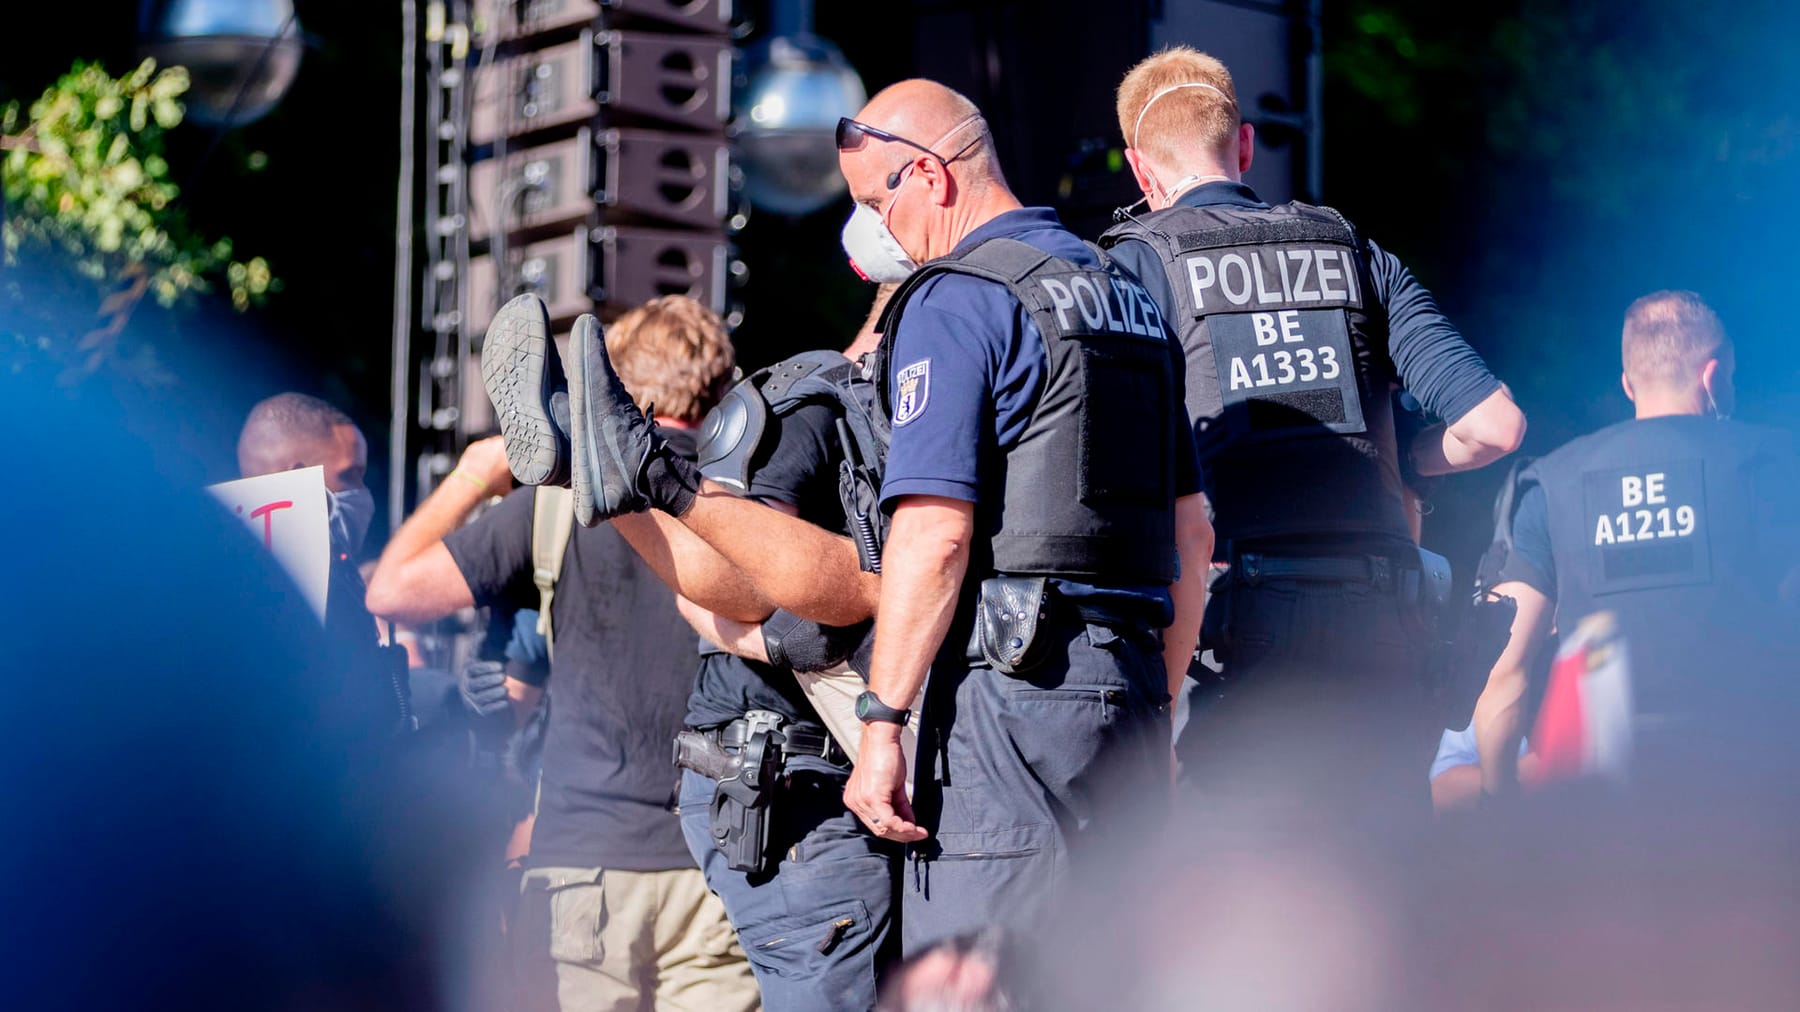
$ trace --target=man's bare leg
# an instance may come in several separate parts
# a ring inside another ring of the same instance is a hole
[[[828,625],[851,625],[873,615],[879,579],[861,571],[855,546],[847,539],[738,496],[700,476],[694,464],[667,450],[651,421],[638,409],[611,365],[597,324],[587,321],[572,349],[578,389],[570,389],[548,338],[547,317],[540,302],[524,295],[501,309],[483,351],[483,380],[496,407],[515,475],[523,481],[562,483],[563,473],[578,491],[578,517],[585,526],[657,508],[667,516],[651,516],[649,525],[626,520],[619,529],[672,588],[733,618],[778,605],[803,618]],[[683,527],[717,550],[716,555],[699,551],[693,542],[664,528],[668,524]],[[541,456],[552,465],[520,472],[519,459],[536,464]],[[718,565],[721,557],[741,571],[735,576]],[[763,599],[756,601],[740,577],[746,577]]]
[[[705,479],[690,508],[678,519],[657,514],[697,535],[745,573],[768,600],[802,618],[825,625],[846,627],[874,616],[880,592],[880,576],[861,570],[856,545],[848,538],[753,501],[740,498],[721,485]]]
[[[861,570],[854,542],[773,507],[740,497],[707,479],[687,512],[679,519],[659,511],[613,518],[614,526],[672,589],[708,610],[739,621],[757,622],[779,607],[822,625],[848,626],[872,617],[879,594],[879,577]]]
[[[716,614],[741,622],[756,623],[767,617],[776,607],[743,571],[667,514],[654,512],[616,516],[610,523],[671,590]]]

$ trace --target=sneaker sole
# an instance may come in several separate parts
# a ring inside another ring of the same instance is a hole
[[[589,417],[586,408],[588,342],[601,338],[598,323],[592,316],[584,315],[575,322],[570,341],[570,368],[566,371],[570,402],[570,435],[571,451],[570,484],[573,494],[573,507],[576,520],[585,527],[595,526],[601,520],[596,516],[594,478],[598,471],[598,463],[591,457],[594,447],[594,435],[589,428]]]
[[[482,377],[504,437],[506,456],[514,476],[522,485],[548,484],[561,470],[561,447],[549,410],[553,370],[549,365],[557,357],[543,304],[533,295],[520,295],[504,305],[489,326],[482,351]]]

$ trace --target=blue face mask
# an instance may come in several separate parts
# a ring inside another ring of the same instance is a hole
[[[364,486],[342,492],[328,491],[329,523],[333,548],[337,551],[353,557],[360,551],[374,515],[376,507],[372,492]]]

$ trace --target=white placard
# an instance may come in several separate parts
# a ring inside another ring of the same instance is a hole
[[[308,604],[323,623],[331,558],[327,496],[320,465],[211,485],[207,490],[227,509],[239,517],[293,579]]]

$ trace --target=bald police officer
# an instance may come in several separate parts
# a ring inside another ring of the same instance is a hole
[[[1066,230],[1048,208],[1024,208],[1005,185],[984,118],[967,99],[932,81],[892,85],[838,127],[839,162],[856,205],[843,239],[856,268],[873,281],[902,281],[887,310],[877,380],[893,429],[880,496],[892,516],[883,567],[869,690],[858,703],[865,730],[845,799],[877,834],[913,844],[903,883],[902,931],[906,950],[989,924],[1020,921],[1060,895],[1070,863],[1101,852],[1100,832],[1119,825],[1114,806],[1167,804],[1169,668],[1157,633],[1165,627],[1178,678],[1194,643],[1211,540],[1179,394],[1179,361],[1161,315],[1140,285]],[[909,701],[925,687],[915,796],[908,802],[900,738]]]
[[[1505,559],[1495,589],[1519,603],[1511,639],[1477,704],[1475,726],[1486,793],[1503,793],[1515,786],[1526,671],[1553,626],[1571,630],[1591,612],[1611,611],[1627,647],[1639,759],[1683,765],[1711,757],[1701,742],[1731,742],[1719,755],[1734,755],[1760,740],[1749,721],[1792,712],[1792,675],[1800,666],[1793,592],[1800,560],[1800,461],[1789,433],[1727,420],[1733,404],[1734,349],[1715,313],[1692,291],[1660,291],[1635,300],[1626,313],[1622,337],[1623,385],[1635,417],[1576,440],[1530,465],[1518,479]],[[1791,725],[1778,725],[1779,738],[1791,737]]]
[[[1403,266],[1330,209],[1292,203],[1271,207],[1240,181],[1253,158],[1253,127],[1243,122],[1230,73],[1218,60],[1184,47],[1156,53],[1132,69],[1118,89],[1118,114],[1130,164],[1150,211],[1126,218],[1101,241],[1123,265],[1138,274],[1178,334],[1186,356],[1186,395],[1219,541],[1231,568],[1208,612],[1209,641],[1224,664],[1223,678],[1198,699],[1180,746],[1184,771],[1207,797],[1227,803],[1333,805],[1373,813],[1399,797],[1423,812],[1427,800],[1418,774],[1439,731],[1425,711],[1423,658],[1427,645],[1420,556],[1410,540],[1390,394],[1401,384],[1444,424],[1421,434],[1409,447],[1414,471],[1429,476],[1483,465],[1517,448],[1524,419],[1500,384]]]

